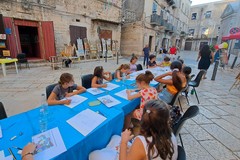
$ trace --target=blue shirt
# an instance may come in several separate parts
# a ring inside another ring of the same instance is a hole
[[[144,47],[146,48],[143,48],[144,55],[149,55],[150,50],[149,47]]]

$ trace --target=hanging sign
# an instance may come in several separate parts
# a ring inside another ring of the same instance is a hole
[[[231,28],[229,32],[231,34],[235,34],[239,32],[240,32],[240,28],[236,27],[232,28]]]

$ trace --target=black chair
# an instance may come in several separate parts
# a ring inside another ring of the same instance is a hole
[[[82,86],[86,88],[86,89],[91,88],[91,84],[93,76],[93,74],[86,74],[88,75],[83,75],[81,78],[82,82]]]
[[[4,107],[1,101],[0,103],[0,120],[8,117],[7,116],[7,115]]]
[[[26,68],[29,68],[30,69],[28,61],[25,54],[23,53],[18,54],[17,57],[20,70],[21,68],[21,64],[25,64],[24,63],[26,64]]]
[[[176,93],[172,99],[173,100],[169,103],[168,104],[172,106],[176,104],[177,100],[178,100],[181,110],[182,111],[183,111],[179,97],[179,96],[182,91],[180,91]]]
[[[186,120],[190,119],[194,117],[199,113],[199,109],[198,106],[195,105],[191,106],[190,106],[183,115],[177,123],[172,127],[174,135],[177,136],[179,135],[180,141],[183,148],[183,144],[182,139],[180,133],[179,133],[182,127],[186,121]]]
[[[137,64],[137,71],[143,70],[143,68],[141,64]]]
[[[115,77],[115,72],[113,72],[112,75],[112,79],[116,78]]]
[[[197,93],[195,88],[199,86],[201,80],[203,75],[207,72],[203,70],[201,70],[197,75],[195,79],[194,80],[189,82],[188,85],[188,86],[192,86],[196,97],[199,105],[199,103],[200,103],[198,98]]]
[[[186,154],[184,148],[178,145],[178,155],[177,160],[186,160]]]
[[[56,84],[52,84],[46,87],[46,99],[48,99],[48,97],[49,97],[51,93],[54,88],[58,83],[54,83]]]

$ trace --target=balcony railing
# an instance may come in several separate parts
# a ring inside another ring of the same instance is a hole
[[[165,31],[172,31],[173,25],[170,23],[166,23],[165,28],[166,26]]]
[[[156,14],[152,14],[151,17],[150,24],[153,25],[161,26],[165,25],[163,24],[164,22],[162,21],[164,21],[162,16]]]

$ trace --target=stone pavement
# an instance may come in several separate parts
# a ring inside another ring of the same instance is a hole
[[[189,95],[190,105],[197,105],[200,107],[200,114],[191,120],[187,121],[182,130],[182,137],[188,160],[235,160],[240,159],[240,90],[234,89],[230,92],[228,90],[235,80],[236,75],[240,70],[240,68],[230,69],[228,66],[225,70],[219,69],[215,81],[211,81],[213,65],[212,65],[207,74],[208,79],[202,80],[200,86],[196,89],[200,100],[199,106],[197,103],[195,95]],[[19,74],[16,74],[14,69],[7,70],[7,76],[4,78],[0,72],[0,99],[3,103],[9,116],[23,112],[36,107],[40,104],[41,93],[45,93],[45,87],[50,84],[57,82],[61,73],[68,72],[74,75],[76,83],[81,84],[80,76],[85,74],[92,73],[95,66],[102,65],[107,71],[114,71],[118,66],[116,63],[116,58],[105,63],[104,60],[88,62],[82,62],[74,64],[71,68],[65,68],[58,70],[51,70],[50,66],[43,65],[40,67],[19,70]],[[180,55],[184,60],[186,65],[192,66],[194,75],[198,73],[196,60],[197,56],[197,52],[181,52]],[[182,95],[181,100],[185,111],[188,107],[185,98]],[[123,58],[119,60],[119,64],[129,62],[129,58]],[[232,56],[229,64],[231,64],[234,57]],[[142,63],[142,58],[140,58],[138,63]],[[236,63],[238,64],[240,60]]]

